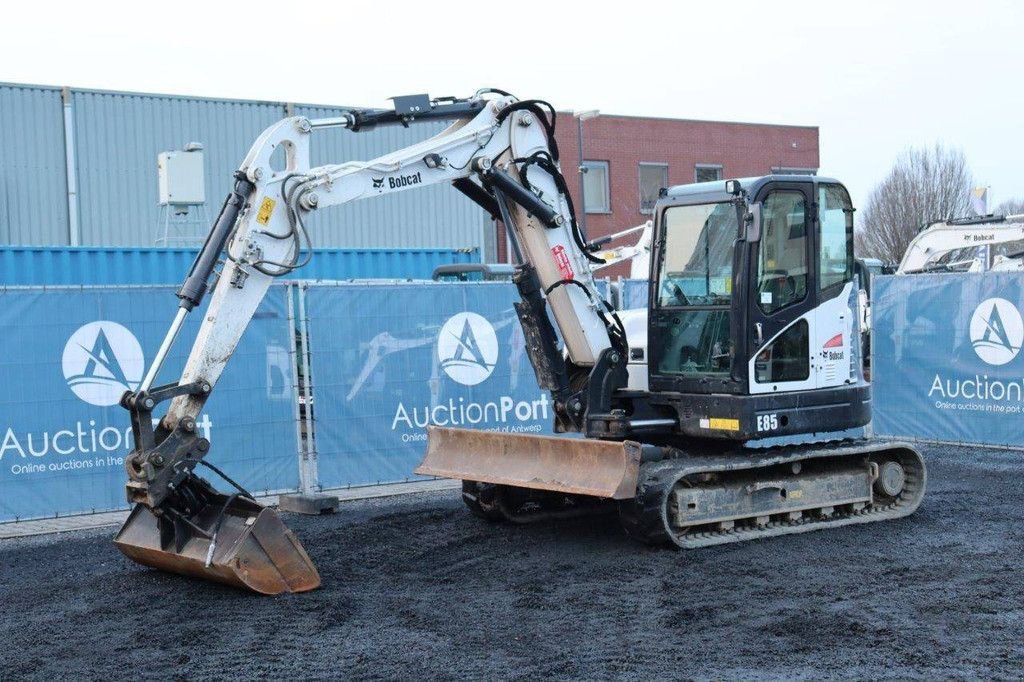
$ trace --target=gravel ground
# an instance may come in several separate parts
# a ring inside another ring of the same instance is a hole
[[[1024,587],[1018,566],[1024,538],[1021,453],[928,446],[929,490],[919,511],[908,519],[680,553],[637,545],[625,537],[614,518],[554,522],[529,526],[492,525],[470,516],[454,491],[348,503],[335,516],[287,518],[320,569],[325,587],[313,593],[266,599],[141,568],[123,558],[110,543],[111,530],[2,541],[0,549],[0,679],[127,678],[499,678],[503,679],[566,678],[1020,678],[1024,667]]]

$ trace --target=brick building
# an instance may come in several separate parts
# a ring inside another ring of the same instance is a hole
[[[587,236],[591,239],[642,223],[648,218],[660,187],[710,180],[762,175],[774,172],[814,173],[819,167],[819,132],[817,127],[706,121],[609,115],[601,115],[582,122],[584,156]],[[560,113],[556,134],[563,168],[580,218],[582,213],[576,170],[578,161],[577,120],[569,113]],[[499,261],[507,261],[507,243],[500,225],[497,243]],[[628,267],[621,265],[603,270],[601,274],[613,277],[628,274]]]

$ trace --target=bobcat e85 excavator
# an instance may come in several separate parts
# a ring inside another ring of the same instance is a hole
[[[554,109],[540,100],[519,100],[500,90],[482,90],[469,99],[395,98],[395,110],[358,110],[330,119],[287,118],[267,129],[253,145],[190,273],[177,292],[180,308],[140,387],[120,401],[131,413],[135,448],[126,461],[128,499],[136,506],[114,541],[125,554],[144,565],[229,583],[263,593],[310,590],[320,579],[305,550],[272,509],[262,507],[242,489],[223,495],[195,472],[210,448],[194,423],[272,280],[304,263],[305,215],[330,206],[448,181],[508,227],[520,263],[513,278],[522,300],[515,305],[538,382],[554,398],[556,431],[582,433],[583,438],[545,437],[432,427],[420,473],[462,479],[466,504],[483,517],[522,520],[617,504],[625,529],[640,540],[692,547],[904,516],[918,506],[925,487],[925,463],[910,445],[869,440],[835,440],[834,433],[864,425],[870,420],[870,391],[860,372],[852,243],[852,206],[841,183],[821,177],[780,176],[670,188],[657,204],[654,219],[649,311],[632,312],[625,321],[603,303],[595,289],[589,251],[558,163]],[[309,167],[310,138],[323,128],[355,130],[425,120],[452,120],[451,126],[428,140],[366,162]],[[223,263],[190,355],[178,382],[153,385],[187,313],[200,304],[222,255]],[[769,438],[790,444],[764,449],[745,446]],[[270,157],[283,149],[285,167],[274,169]],[[166,400],[170,407],[157,423],[151,415]]]

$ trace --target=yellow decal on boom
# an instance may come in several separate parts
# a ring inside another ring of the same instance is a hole
[[[711,417],[709,421],[709,425],[711,429],[715,429],[733,431],[738,431],[740,428],[738,419],[720,418]]]
[[[272,213],[276,203],[272,198],[266,197],[262,202],[256,218],[257,223],[264,225],[268,224]]]

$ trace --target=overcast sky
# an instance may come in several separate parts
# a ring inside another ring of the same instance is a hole
[[[405,2],[382,0],[367,2],[227,2],[183,0],[112,2],[6,2],[0,30],[0,81],[298,102],[382,106],[395,94],[467,95],[482,86],[496,86],[523,97],[548,99],[560,109],[599,109],[608,113],[814,125],[821,127],[821,171],[845,180],[859,206],[905,147],[941,142],[964,150],[978,184],[992,186],[992,206],[1009,197],[1024,197],[1024,165],[1020,161],[1024,122],[1024,90],[1021,86],[1024,3],[993,0],[912,2],[745,2],[560,2],[553,0]]]

